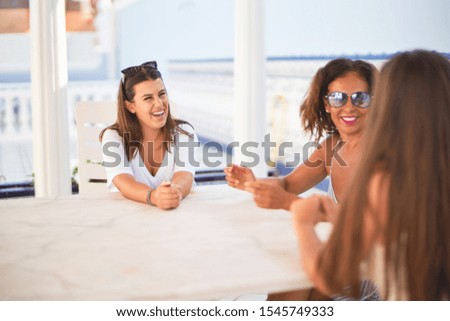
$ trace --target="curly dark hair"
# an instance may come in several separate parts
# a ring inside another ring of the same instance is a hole
[[[369,92],[372,93],[375,75],[377,70],[373,64],[360,60],[354,60],[343,58],[339,58],[330,61],[323,67],[319,69],[313,78],[303,103],[300,107],[300,113],[303,127],[306,132],[315,137],[317,142],[327,132],[337,133],[336,127],[332,120],[330,115],[325,111],[324,97],[328,92],[328,87],[331,82],[338,78],[342,77],[350,72],[357,72],[367,83],[369,88]]]

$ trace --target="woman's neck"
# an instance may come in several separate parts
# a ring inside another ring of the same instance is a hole
[[[362,135],[360,134],[356,134],[358,135],[341,135],[340,138],[343,142],[344,141],[348,149],[349,148],[353,148],[359,145],[362,139]]]
[[[162,129],[152,130],[150,130],[146,129],[148,130],[143,130],[143,141],[147,141],[158,142],[163,140],[163,133]]]

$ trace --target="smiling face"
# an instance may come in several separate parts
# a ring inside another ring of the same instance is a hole
[[[350,98],[350,96],[345,105],[339,108],[332,107],[324,97],[326,111],[330,114],[332,120],[343,139],[346,139],[350,136],[360,135],[362,133],[369,108],[361,108],[353,105]],[[368,92],[369,90],[367,82],[356,72],[349,72],[343,76],[335,79],[334,81],[329,84],[327,94],[333,92],[343,92],[349,95],[356,92]]]
[[[161,130],[166,123],[169,110],[168,111],[169,105],[166,89],[162,79],[159,78],[155,80],[147,80],[139,83],[134,86],[135,97],[132,102],[126,102],[126,107],[131,113],[135,114],[143,130]]]

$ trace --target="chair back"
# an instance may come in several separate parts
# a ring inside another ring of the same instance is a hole
[[[79,193],[84,195],[89,194],[93,194],[106,193],[106,172],[102,165],[102,158],[101,143],[99,140],[99,135],[102,129],[115,122],[116,116],[117,106],[115,102],[79,102],[76,107],[77,133],[78,166],[79,184]]]

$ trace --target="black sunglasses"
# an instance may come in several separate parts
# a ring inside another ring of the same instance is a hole
[[[339,108],[345,105],[348,100],[349,94],[343,92],[339,92],[335,91],[337,92],[332,92],[325,96],[330,106],[335,108]],[[351,101],[353,105],[362,108],[368,108],[370,104],[372,98],[370,94],[366,92],[355,92],[350,95]]]
[[[157,62],[155,61],[148,61],[150,62],[146,62],[138,66],[133,66],[126,68],[121,71],[124,76],[127,77],[133,77],[137,73],[143,69],[153,70],[151,69],[157,70]]]
[[[155,61],[150,61],[142,64],[138,66],[131,66],[120,71],[123,75],[121,80],[121,84],[123,93],[125,99],[129,101],[129,100],[126,95],[125,84],[125,80],[136,75],[136,74],[144,69],[145,70],[157,70],[157,62]]]

